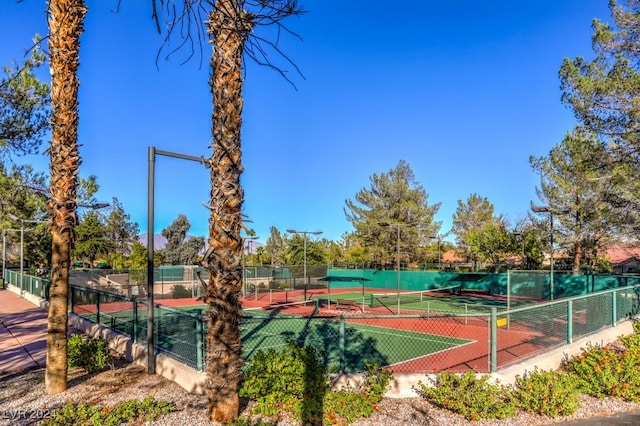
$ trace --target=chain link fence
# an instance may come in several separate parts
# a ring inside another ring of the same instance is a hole
[[[319,315],[314,308],[308,316],[293,309],[298,306],[274,305],[267,310],[256,310],[242,317],[241,326],[245,361],[249,363],[259,349],[285,348],[288,341],[314,346],[324,357],[331,372],[361,372],[366,360],[386,366],[396,373],[434,373],[442,371],[464,372],[470,369],[480,373],[493,372],[600,330],[632,316],[638,311],[637,288],[625,288],[507,310],[492,308],[486,313],[465,314],[442,312],[414,315],[381,314],[369,312],[321,308]],[[200,371],[204,369],[206,354],[206,321],[203,312],[206,306],[190,307],[186,310],[157,305],[155,315],[156,349]],[[128,335],[135,341],[146,342],[147,306],[145,302],[80,287],[72,287],[73,312],[87,319]]]
[[[374,362],[397,373],[434,373],[444,371],[461,372],[473,370],[479,373],[494,372],[568,343],[635,316],[638,311],[639,284],[578,296],[508,308],[495,306],[481,311],[465,313],[459,309],[444,310],[407,314],[402,311],[392,312],[350,304],[345,305],[320,299],[289,304],[277,302],[257,309],[245,310],[240,323],[243,345],[243,357],[248,365],[258,350],[285,348],[289,341],[314,346],[322,355],[331,372],[363,372],[364,361]],[[157,350],[200,371],[204,370],[207,355],[206,338],[207,329],[205,305],[167,306],[168,301],[162,301],[154,307],[154,338]],[[148,306],[145,300],[82,286],[70,285],[70,310],[88,320],[128,336],[138,343],[146,343]],[[23,290],[46,298],[48,281],[9,273],[6,278],[9,283],[19,284]]]

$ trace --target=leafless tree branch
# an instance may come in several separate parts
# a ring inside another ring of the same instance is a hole
[[[230,30],[241,31],[258,27],[277,27],[275,41],[256,34],[254,29],[247,36],[244,55],[260,65],[266,66],[276,71],[291,84],[296,87],[286,70],[278,65],[269,55],[274,54],[282,60],[304,79],[304,76],[298,66],[279,47],[281,34],[285,33],[301,39],[299,35],[281,22],[286,18],[292,16],[299,16],[305,13],[297,0],[235,0],[233,10],[227,10],[223,12],[232,18],[236,24]],[[204,56],[204,49],[210,40],[205,27],[210,11],[219,6],[217,0],[152,0],[152,18],[155,22],[157,30],[162,34],[161,23],[163,14],[166,34],[156,57],[156,67],[163,52],[167,52],[163,59],[167,60],[187,48],[187,56],[182,64],[192,59],[199,52],[201,67]],[[173,36],[179,39],[177,46],[168,49]],[[251,21],[248,27],[245,21]]]

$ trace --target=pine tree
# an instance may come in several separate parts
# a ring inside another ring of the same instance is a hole
[[[442,203],[428,204],[428,196],[423,186],[416,181],[413,171],[407,162],[400,160],[395,168],[381,174],[375,174],[370,178],[371,186],[360,190],[355,196],[355,200],[346,200],[344,210],[346,217],[354,227],[354,236],[359,239],[374,260],[392,262],[399,250],[403,261],[409,263],[418,259],[418,248],[428,243],[432,237],[438,234],[442,222],[435,222],[434,217]]]

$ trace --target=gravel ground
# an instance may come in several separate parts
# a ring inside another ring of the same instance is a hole
[[[178,411],[165,415],[153,422],[154,426],[170,425],[185,426],[210,425],[206,418],[206,397],[191,394],[173,382],[156,375],[149,376],[143,367],[122,362],[104,371],[89,375],[79,369],[71,370],[69,374],[70,384],[68,390],[58,395],[49,396],[44,394],[44,370],[27,371],[0,377],[0,425],[17,426],[38,424],[37,418],[69,402],[86,402],[108,406],[131,399],[141,399],[147,396],[152,396],[159,400],[172,402],[178,407]],[[617,399],[596,399],[583,396],[581,409],[573,416],[557,419],[525,414],[502,421],[489,421],[469,422],[460,416],[438,408],[419,397],[399,399],[385,398],[372,417],[354,422],[354,426],[393,426],[418,425],[469,426],[507,425],[512,426],[546,425],[591,418],[595,416],[610,416],[624,412],[640,410],[640,404],[627,402]],[[284,426],[297,426],[290,418],[273,419],[273,424]],[[251,407],[245,406],[242,412],[248,415]]]

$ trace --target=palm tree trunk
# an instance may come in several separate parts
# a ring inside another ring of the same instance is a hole
[[[247,19],[235,0],[218,0],[210,14],[206,29],[213,39],[213,52],[210,64],[212,69],[210,84],[213,97],[213,116],[212,121],[213,143],[213,154],[211,160],[211,192],[209,228],[209,249],[204,258],[210,274],[206,300],[209,304],[208,313],[208,347],[207,372],[209,381],[208,390],[208,415],[211,420],[217,422],[228,422],[237,419],[239,412],[239,390],[243,365],[239,324],[242,312],[240,300],[242,241],[240,232],[243,227],[241,212],[244,195],[239,181],[242,172],[240,138],[242,121],[243,97],[242,61],[244,45],[253,24]]]
[[[55,394],[67,390],[67,335],[70,251],[75,238],[74,228],[77,223],[76,202],[76,185],[80,159],[77,141],[78,119],[78,92],[79,82],[77,74],[78,66],[80,38],[87,9],[83,0],[50,0],[48,6],[50,65],[52,76],[51,84],[52,116],[52,141],[49,149],[51,176],[49,208],[51,214],[52,250],[52,271],[51,276],[46,357],[45,390],[46,394]]]

